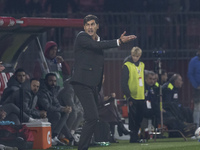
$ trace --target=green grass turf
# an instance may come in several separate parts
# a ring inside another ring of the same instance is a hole
[[[200,150],[200,142],[199,142],[196,140],[191,140],[189,137],[185,142],[183,138],[166,138],[164,139],[157,139],[156,141],[152,140],[147,141],[149,142],[143,143],[129,143],[129,141],[127,140],[117,140],[120,142],[115,144],[113,143],[112,143],[108,146],[90,146],[89,150]],[[62,150],[73,149],[77,149],[77,146],[70,147],[64,146],[57,146],[55,147],[47,149],[50,150],[54,150],[58,149]]]

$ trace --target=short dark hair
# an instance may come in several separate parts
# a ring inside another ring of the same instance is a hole
[[[41,81],[37,78],[31,78],[30,81],[30,83],[35,80],[36,81],[40,82]]]
[[[97,16],[89,14],[90,15],[85,16],[84,21],[84,26],[88,21],[92,20],[95,20],[95,23],[98,24],[99,24],[99,20]]]
[[[56,74],[54,73],[48,73],[47,75],[46,73],[45,80],[46,81],[47,81],[50,75],[51,76],[55,76],[56,78]]]
[[[21,68],[18,68],[14,73],[14,75],[17,75],[18,72],[25,72],[25,70]]]

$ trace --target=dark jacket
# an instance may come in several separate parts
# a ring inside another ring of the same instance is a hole
[[[14,92],[18,90],[22,87],[22,84],[21,84],[15,79],[14,74],[8,81],[7,86],[8,87],[4,89],[0,103],[1,104],[3,104],[9,96],[11,96],[13,93]]]
[[[163,104],[163,108],[167,111],[168,111],[178,118],[179,119],[183,121],[187,121],[186,122],[192,118],[192,114],[189,108],[186,112],[185,108],[186,109],[188,108],[186,108],[179,103],[178,88],[175,87],[172,83],[169,82],[165,83],[162,87],[162,94]]]
[[[58,93],[60,88],[57,86],[54,88],[49,89],[46,85],[47,84],[43,84],[40,88],[39,92],[38,93],[39,100],[38,101],[38,106],[40,110],[42,110],[54,112],[61,112],[61,107],[62,107],[59,102],[57,98]]]
[[[99,102],[98,110],[99,114],[99,118],[104,121],[109,122],[119,122],[120,118],[116,107],[114,103],[115,99],[115,98],[112,97],[105,101],[104,98],[104,96],[103,87],[102,87],[99,93],[98,100],[99,100],[98,104]]]
[[[168,82],[166,83],[162,86],[162,92],[163,102],[168,102],[179,103],[178,94],[178,90],[172,83]],[[170,86],[171,85],[173,86]]]
[[[101,41],[97,41],[93,40],[91,36],[85,32],[83,31],[78,34],[76,38],[74,47],[75,53],[75,59],[74,68],[71,80],[71,84],[75,82],[90,86],[96,86],[101,85],[102,81],[103,71],[104,58],[103,53],[103,49],[107,49],[111,48],[118,47],[117,42],[117,40]]]
[[[75,95],[74,90],[71,84],[67,81],[65,81],[64,84],[64,88],[61,89],[57,97],[59,101],[62,106],[70,106],[72,107],[72,111],[79,112],[81,112],[79,111],[83,112],[83,109],[81,104],[77,96]]]
[[[37,108],[36,110],[38,100],[38,96],[36,95],[31,91],[25,91],[24,96],[24,100],[23,98],[24,102],[23,104],[24,112],[30,116],[32,116],[34,118],[40,118],[40,112]]]
[[[152,87],[148,85],[145,82],[145,108],[144,106],[145,110],[145,115],[143,115],[147,118],[153,118],[155,115],[158,119],[160,116],[160,107],[158,98],[154,90],[153,85]],[[148,108],[147,106],[147,102],[148,100],[151,104],[151,108]]]
[[[36,109],[38,99],[37,95],[36,95],[30,90],[23,90],[22,89],[14,92],[5,102],[6,103],[11,103],[15,104],[18,108],[22,109],[21,106],[22,108],[22,100],[23,100],[23,111],[29,116],[35,118],[40,118],[40,114],[39,110]],[[23,92],[23,99],[19,96],[21,96],[20,94],[21,90]]]

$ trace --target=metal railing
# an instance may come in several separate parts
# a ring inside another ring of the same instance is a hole
[[[123,31],[127,31],[127,34],[133,34],[137,35],[138,39],[131,43],[125,45],[120,49],[129,49],[133,46],[136,45],[140,47],[144,50],[158,50],[162,49],[167,50],[192,50],[198,48],[200,44],[200,12],[176,13],[140,13],[131,12],[127,13],[93,13],[97,15],[100,21],[100,28],[98,32],[102,39],[113,39],[117,38],[121,35]],[[74,39],[78,31],[82,30],[82,28],[77,29],[71,28],[61,28],[57,29],[51,29],[48,34],[47,40],[55,40],[59,43],[62,50],[65,51],[71,51],[73,46]],[[46,14],[39,14],[34,17],[42,17],[65,18],[82,18],[88,14],[84,13],[78,13],[74,14],[51,14],[51,16],[47,16]],[[12,16],[16,18],[24,17],[26,14],[1,14],[4,16]]]

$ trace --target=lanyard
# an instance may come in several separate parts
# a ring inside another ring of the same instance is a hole
[[[141,66],[140,65],[137,67],[136,65],[136,69],[140,77],[141,73]],[[139,69],[137,68],[139,67]]]

